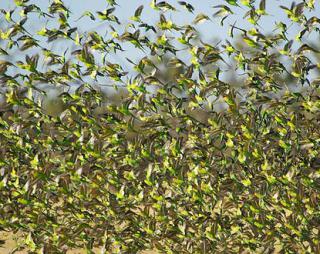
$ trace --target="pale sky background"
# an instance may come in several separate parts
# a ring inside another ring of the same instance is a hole
[[[245,29],[255,27],[243,18],[244,13],[250,9],[243,7],[228,6],[238,15],[231,15],[224,21],[224,27],[220,27],[220,18],[213,18],[212,14],[218,10],[211,7],[221,4],[227,4],[222,0],[191,0],[187,1],[195,7],[194,15],[188,12],[174,0],[166,1],[176,7],[179,11],[174,13],[169,12],[165,15],[179,25],[190,23],[198,13],[204,13],[212,19],[196,26],[199,30],[204,41],[209,42],[216,41],[227,38],[227,33],[230,25],[236,21],[238,26]],[[159,21],[159,13],[150,7],[151,0],[117,0],[118,5],[114,14],[120,19],[122,31],[124,28],[123,24],[128,24],[128,20],[134,13],[138,6],[145,5],[142,15],[142,20],[150,24],[154,24]],[[290,6],[292,1],[284,0],[266,0],[266,11],[271,15],[262,17],[259,23],[261,26],[260,31],[264,34],[273,30],[275,26],[275,21],[283,21],[289,24],[284,10],[278,7],[279,5]],[[85,11],[90,11],[94,14],[98,11],[102,11],[109,7],[106,0],[64,0],[65,5],[72,10],[72,14],[70,20],[76,21]],[[105,31],[110,30],[108,26],[107,22],[97,20],[93,21],[88,17],[84,17],[71,25],[77,26],[80,32],[95,30],[102,33]],[[39,19],[35,15],[31,15],[32,19],[28,24],[33,31],[38,30],[46,25],[44,17]],[[47,9],[52,0],[32,0],[28,3],[34,3],[43,9]],[[140,52],[129,45],[124,49],[128,50],[128,56],[136,58],[141,56]],[[13,0],[0,0],[0,8],[9,9],[15,6]],[[316,0],[316,10],[312,13],[308,14],[310,17],[314,15],[320,16],[320,4]],[[289,29],[289,33],[296,34],[299,29],[298,24],[292,24]],[[260,0],[257,0],[255,6],[259,5]],[[119,57],[114,57],[119,60]]]
[[[220,17],[215,19],[212,15],[218,10],[211,7],[221,4],[227,4],[222,0],[189,0],[187,2],[193,5],[195,9],[194,14],[188,12],[179,4],[177,0],[168,0],[167,2],[171,4],[180,11],[174,12],[165,12],[166,19],[171,19],[174,23],[181,25],[190,24],[197,14],[203,13],[209,16],[211,20],[195,26],[201,34],[201,37],[204,42],[210,43],[228,39],[232,41],[228,36],[228,32],[230,25],[237,21],[236,25],[247,30],[255,26],[242,17],[250,9],[244,6],[240,7],[228,5],[235,14],[229,16],[224,22],[224,27],[220,25]],[[82,33],[86,31],[96,31],[102,35],[110,31],[109,22],[97,19],[93,21],[88,17],[84,17],[78,21],[76,21],[85,11],[89,11],[96,15],[96,11],[103,11],[110,7],[106,0],[64,0],[65,5],[71,10],[70,25],[78,27],[78,31]],[[111,24],[118,30],[120,34],[125,31],[126,27],[137,8],[141,5],[145,6],[140,19],[147,23],[154,25],[159,21],[159,16],[160,12],[153,10],[150,6],[151,0],[117,0],[118,5],[114,13],[119,19],[122,24],[118,26],[114,23]],[[275,22],[281,21],[289,25],[288,38],[294,38],[298,31],[302,29],[298,24],[290,22],[283,9],[279,8],[279,5],[290,7],[292,1],[284,0],[266,0],[266,12],[271,15],[263,16],[259,22],[260,26],[259,31],[264,34],[271,33],[275,26]],[[126,56],[135,62],[145,56],[145,53],[135,48],[129,43],[121,44],[125,51],[116,54],[110,53],[107,59],[114,63],[119,63],[125,70],[130,72],[132,65],[125,60]],[[43,17],[39,18],[35,14],[31,14],[26,26],[30,30],[32,34],[44,27],[58,27],[53,23],[46,24],[47,20]],[[60,43],[56,41],[45,47],[60,54],[67,49],[70,51],[70,44]],[[29,4],[34,3],[46,11],[52,0],[31,0]],[[13,0],[0,0],[0,7],[6,10],[14,8],[15,5]],[[308,18],[315,16],[320,17],[320,2],[316,1],[316,9],[312,12],[304,11]],[[316,38],[305,36],[304,40],[319,40],[320,37]],[[24,54],[15,54],[16,60],[20,57],[24,58]],[[184,58],[187,54],[182,52],[179,57]],[[256,0],[255,6],[258,8],[260,0]],[[4,19],[3,14],[0,14],[0,19]],[[177,48],[184,48],[181,43]]]

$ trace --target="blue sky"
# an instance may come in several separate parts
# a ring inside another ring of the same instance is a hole
[[[178,4],[176,0],[166,1],[176,7],[179,11],[165,13],[167,19],[171,20],[178,25],[183,25],[190,24],[197,14],[203,13],[209,16],[211,20],[195,26],[201,34],[202,41],[209,43],[221,41],[228,39],[228,32],[230,25],[236,22],[238,27],[248,30],[249,29],[255,27],[243,18],[244,14],[250,9],[243,7],[230,6],[232,10],[235,14],[228,17],[225,21],[223,27],[220,26],[220,18],[213,18],[213,14],[218,10],[211,7],[221,4],[225,4],[224,0],[187,0],[187,2],[193,5],[195,9],[194,14],[189,13]],[[89,11],[96,15],[96,11],[102,11],[109,7],[106,0],[64,0],[65,5],[71,10],[72,14],[69,21],[71,21],[70,25],[78,27],[79,34],[88,31],[96,31],[102,35],[110,32],[109,23],[97,20],[93,21],[88,17],[79,18],[84,12]],[[120,35],[127,27],[136,9],[141,5],[145,6],[141,17],[144,22],[155,25],[159,20],[159,13],[150,7],[151,0],[117,0],[118,5],[114,14],[119,18],[122,25],[118,27]],[[283,21],[289,26],[289,32],[288,37],[293,38],[301,28],[298,24],[294,24],[289,21],[283,9],[279,8],[279,5],[290,6],[292,1],[284,0],[266,0],[266,11],[269,15],[261,17],[259,31],[264,34],[271,33],[275,26],[275,22]],[[130,72],[131,65],[125,60],[126,56],[136,62],[144,56],[143,52],[127,43],[123,46],[126,52],[108,55],[108,60],[114,63],[118,63]],[[31,34],[35,34],[40,29],[46,27],[54,26],[54,24],[47,23],[47,19],[39,18],[35,15],[31,15],[31,17],[27,24],[27,28],[30,30]],[[48,49],[55,51],[60,54],[67,49],[70,51],[70,44],[59,43],[55,43],[48,45]],[[29,3],[33,3],[46,10],[53,0],[30,0]],[[0,8],[8,9],[12,9],[15,5],[13,0],[0,0]],[[320,16],[320,3],[316,0],[316,8],[313,12],[307,13],[307,17]],[[25,53],[14,54],[16,60],[24,57]],[[184,52],[180,58],[188,57]],[[305,38],[306,41],[318,38],[312,38]],[[259,5],[260,0],[256,0],[256,6]],[[0,15],[0,19],[4,19]]]
[[[195,7],[195,14],[192,14],[183,9],[176,1],[168,0],[167,2],[177,7],[180,11],[172,13],[168,12],[165,17],[172,19],[176,23],[181,25],[190,23],[198,13],[204,13],[210,17],[212,21],[207,21],[197,26],[204,41],[209,41],[223,39],[227,38],[227,33],[230,25],[236,21],[239,27],[247,29],[254,26],[243,18],[244,13],[249,9],[245,7],[238,7],[232,6],[231,8],[237,15],[232,15],[227,18],[223,28],[219,23],[219,18],[213,18],[212,14],[218,10],[211,7],[213,6],[223,4],[224,0],[191,0],[187,1]],[[103,31],[109,28],[106,23],[97,20],[93,21],[86,17],[76,21],[85,11],[90,11],[95,14],[96,11],[102,11],[107,8],[107,0],[64,0],[64,4],[72,10],[72,15],[70,20],[74,20],[74,25],[78,27],[81,32],[90,30]],[[116,9],[115,14],[123,24],[128,24],[128,21],[138,6],[145,5],[142,15],[142,19],[148,23],[153,24],[159,20],[159,13],[153,10],[150,6],[151,0],[117,0],[118,5]],[[284,21],[289,22],[283,10],[277,6],[282,5],[290,6],[291,1],[283,0],[266,0],[266,10],[270,15],[262,17],[260,24],[261,26],[260,31],[264,34],[273,30],[275,25],[275,21]],[[35,30],[40,29],[45,25],[46,20],[42,19],[38,19],[34,16],[29,29]],[[34,0],[29,3],[34,3],[44,9],[46,9],[52,0]],[[14,8],[14,0],[0,0],[0,8]],[[289,32],[296,33],[299,29],[298,25],[294,24],[290,28]],[[316,3],[316,9],[312,15],[319,15],[320,11],[319,3]],[[140,55],[136,50],[131,50],[129,55]],[[257,6],[260,1],[256,1]]]
[[[168,0],[167,2],[177,7],[180,11],[172,13],[168,12],[165,17],[172,19],[176,23],[181,25],[190,23],[198,13],[204,13],[210,17],[212,21],[207,21],[197,26],[204,41],[209,41],[223,39],[227,38],[227,33],[230,25],[236,21],[238,26],[247,29],[254,26],[243,18],[244,13],[249,9],[245,7],[238,7],[232,6],[231,9],[237,15],[232,15],[227,18],[223,28],[219,23],[219,18],[213,18],[212,14],[218,10],[211,7],[213,6],[226,3],[222,0],[191,0],[187,1],[195,7],[195,14],[189,13],[178,4],[176,0]],[[96,11],[102,11],[107,8],[107,0],[64,0],[63,2],[71,9],[72,13],[71,20],[75,21],[73,25],[77,26],[80,31],[91,31],[89,30],[103,31],[108,28],[105,22],[97,21],[93,21],[86,17],[76,21],[85,11],[90,11],[95,14]],[[142,14],[142,19],[148,23],[153,24],[159,20],[159,13],[153,10],[150,6],[151,0],[117,0],[118,5],[115,12],[123,24],[128,24],[128,21],[138,6],[142,5],[146,6]],[[262,17],[260,24],[261,26],[260,31],[264,34],[273,30],[275,25],[275,21],[284,21],[288,24],[288,20],[283,10],[278,7],[281,5],[290,6],[291,1],[283,0],[266,0],[266,10],[270,15]],[[45,25],[46,20],[42,19],[37,19],[33,14],[33,18],[30,29],[34,30],[39,29]],[[46,9],[52,0],[31,0],[30,3],[34,3],[44,9]],[[14,7],[14,0],[0,0],[0,8],[6,9]],[[300,27],[296,24],[290,27],[290,33],[296,33]],[[319,3],[316,3],[316,10],[308,15],[319,15],[320,11]],[[134,49],[130,54],[137,54]],[[258,7],[260,0],[255,2]]]
[[[174,6],[179,10],[176,12],[169,12],[165,13],[167,19],[171,19],[176,24],[181,25],[190,24],[198,13],[203,13],[209,16],[211,20],[195,26],[201,34],[202,41],[210,43],[228,39],[228,32],[230,25],[236,22],[237,26],[247,30],[255,26],[251,24],[245,19],[243,19],[244,14],[250,9],[246,7],[238,7],[229,5],[235,14],[228,17],[225,21],[222,28],[220,24],[220,18],[213,18],[213,14],[218,10],[211,7],[221,4],[227,4],[222,0],[188,0],[187,2],[193,5],[195,9],[194,14],[188,12],[174,0],[166,1]],[[78,19],[85,11],[89,11],[96,15],[96,11],[102,11],[109,7],[106,0],[64,0],[65,5],[70,9],[72,13],[70,18],[71,26],[77,26],[80,33],[87,31],[96,31],[102,35],[111,31],[107,22],[97,20],[93,21],[88,17],[84,17],[78,21]],[[120,34],[127,29],[131,18],[138,6],[143,5],[145,6],[141,16],[143,21],[153,25],[159,21],[159,13],[150,7],[151,0],[117,0],[118,5],[114,14],[119,18],[122,24],[118,29]],[[284,0],[266,0],[266,11],[269,15],[261,17],[259,32],[264,34],[271,33],[275,26],[275,22],[284,21],[289,27],[289,38],[293,38],[301,28],[296,24],[291,23],[288,19],[283,9],[279,8],[280,5],[290,6],[292,1]],[[112,54],[108,56],[111,62],[116,62],[128,69],[132,66],[125,60],[126,56],[134,61],[141,59],[145,54],[128,43],[122,45],[126,51],[122,53]],[[44,27],[51,27],[45,18],[39,18],[35,15],[31,15],[32,18],[28,22],[28,28],[32,34]],[[60,53],[69,48],[70,52],[70,45],[54,43],[47,48]],[[30,0],[30,3],[35,3],[45,11],[53,0]],[[15,6],[13,0],[0,0],[0,8],[9,9]],[[315,16],[320,16],[320,4],[316,0],[316,10],[307,14],[308,17]],[[256,0],[256,6],[259,5],[260,0]],[[181,49],[184,45],[178,45]]]

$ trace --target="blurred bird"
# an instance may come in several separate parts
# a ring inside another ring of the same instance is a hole
[[[189,12],[193,13],[194,9],[194,7],[190,4],[184,1],[178,1],[178,3],[186,8]]]
[[[311,159],[311,160],[310,164],[312,168],[316,169],[320,169],[320,158],[315,158]]]

